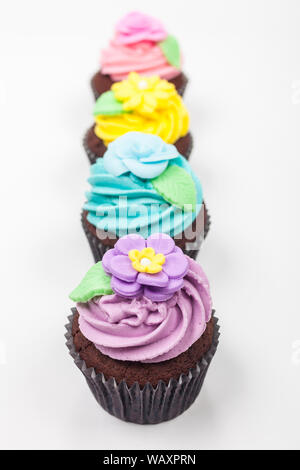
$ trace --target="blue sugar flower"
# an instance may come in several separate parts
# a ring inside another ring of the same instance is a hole
[[[151,179],[160,175],[168,166],[169,160],[177,158],[180,155],[175,146],[164,142],[161,138],[155,135],[147,134],[139,132],[128,132],[109,144],[106,152],[103,158],[103,163],[106,170],[114,176],[118,176],[130,172],[140,178],[145,179]]]

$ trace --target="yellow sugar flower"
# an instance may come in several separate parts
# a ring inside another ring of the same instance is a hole
[[[136,271],[144,273],[155,274],[162,270],[162,266],[165,262],[165,258],[163,254],[156,254],[154,249],[149,247],[144,249],[140,251],[135,249],[129,251],[128,256],[132,262],[132,266]]]
[[[142,115],[150,115],[156,111],[163,109],[168,106],[168,101],[173,97],[177,95],[177,93],[174,85],[165,80],[160,79],[159,76],[144,77],[134,72],[129,74],[127,79],[113,84],[111,88],[117,100],[123,102],[123,107],[125,111],[134,111]]]

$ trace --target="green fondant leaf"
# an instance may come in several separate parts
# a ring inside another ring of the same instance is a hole
[[[173,66],[177,68],[180,68],[180,50],[179,45],[175,37],[170,35],[165,39],[165,40],[159,43],[159,45],[168,62]]]
[[[100,115],[117,115],[122,114],[126,112],[123,108],[123,103],[117,100],[116,99],[114,94],[113,91],[108,91],[100,95],[100,96],[97,100],[94,107],[93,113],[95,116]]]
[[[89,270],[79,285],[74,289],[70,295],[70,299],[76,302],[86,302],[96,296],[113,294],[111,287],[111,279],[105,272],[102,266],[102,262],[98,262]]]
[[[189,205],[192,207],[185,207],[185,211],[195,210],[197,199],[197,194],[195,184],[189,173],[185,170],[174,164],[175,165],[169,165],[163,173],[157,177],[151,180],[153,187],[166,201],[179,208],[183,209],[185,205]]]

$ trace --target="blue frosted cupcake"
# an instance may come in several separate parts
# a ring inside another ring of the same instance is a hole
[[[132,233],[138,234],[146,238],[154,233],[160,232],[170,235],[181,249],[192,258],[196,258],[201,242],[208,232],[209,220],[204,203],[201,184],[186,159],[179,154],[175,146],[166,143],[158,136],[136,132],[128,132],[111,143],[108,148],[103,158],[99,158],[95,164],[91,166],[89,181],[92,189],[87,194],[87,200],[83,207],[82,222],[96,262],[99,261],[107,250],[113,247],[119,238]]]

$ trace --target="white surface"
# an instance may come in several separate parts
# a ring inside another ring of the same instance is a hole
[[[2,226],[1,241],[0,416],[0,447],[5,448],[177,449],[299,448],[300,337],[299,292],[299,194],[300,147],[299,136],[300,114],[300,4],[297,0],[203,1],[164,0],[144,1],[42,1],[6,2],[2,4],[0,19],[0,127]],[[111,417],[98,407],[64,345],[64,326],[71,304],[67,296],[93,262],[79,220],[89,168],[81,143],[83,133],[91,123],[92,97],[88,81],[97,68],[100,48],[106,45],[115,22],[124,12],[138,8],[163,18],[169,30],[177,35],[185,52],[185,70],[191,78],[186,98],[195,144],[191,164],[201,179],[213,224],[200,258],[210,280],[214,302],[221,324],[221,342],[199,399],[191,409],[173,422],[148,427],[126,424]]]

